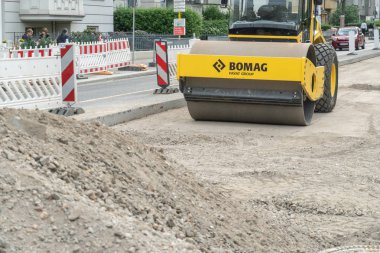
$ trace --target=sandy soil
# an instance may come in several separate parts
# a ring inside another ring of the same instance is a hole
[[[0,109],[0,252],[131,252],[228,252],[249,251],[248,236],[251,227],[247,225],[241,226],[236,220],[240,211],[232,205],[228,198],[208,183],[202,183],[184,168],[167,160],[160,149],[150,148],[128,134],[122,134],[99,124],[86,124],[62,117],[36,111]],[[246,216],[254,221],[258,218]],[[259,243],[256,248],[263,248]],[[263,237],[269,236],[263,232]]]
[[[248,226],[251,230],[244,244],[250,248],[249,252],[317,252],[324,249],[339,246],[361,244],[380,245],[380,74],[373,67],[380,64],[380,59],[373,59],[361,63],[345,66],[340,69],[340,86],[338,103],[333,113],[315,115],[311,126],[305,127],[283,126],[217,122],[194,122],[185,108],[171,111],[121,125],[114,128],[132,135],[146,145],[163,150],[165,156],[195,173],[200,182],[212,184],[214,189],[222,192],[232,202],[234,207],[244,213],[244,217],[238,217],[241,213],[235,214],[233,222],[239,222],[242,227]],[[245,218],[255,216],[255,221]]]

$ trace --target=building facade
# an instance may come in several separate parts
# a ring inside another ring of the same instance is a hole
[[[0,9],[0,36],[1,40],[14,41],[20,33],[24,33],[27,28],[32,28],[35,34],[39,34],[43,27],[47,27],[51,36],[57,36],[62,29],[66,28],[70,31],[82,31],[86,29],[91,29],[95,31],[105,32],[109,32],[113,31],[113,0],[25,0],[1,0]]]
[[[378,0],[346,0],[346,6],[350,5],[354,5],[358,7],[359,11],[358,16],[359,16],[361,20],[370,20],[375,18],[376,12],[376,1],[380,1]]]
[[[330,19],[330,17],[337,9],[338,5],[338,1],[336,0],[324,0],[321,7],[321,19],[322,23],[329,23]]]

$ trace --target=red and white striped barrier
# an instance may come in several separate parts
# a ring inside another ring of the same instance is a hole
[[[83,74],[95,73],[105,71],[107,71],[107,44],[102,42],[97,42],[95,43],[90,43],[82,44],[78,45],[79,48],[79,52],[76,52],[77,57],[77,61],[79,70],[78,73]]]
[[[131,55],[129,43],[128,39],[121,39],[117,40],[113,40],[106,42],[98,42],[83,44],[78,45],[79,49],[77,52],[78,73],[82,74],[86,74],[103,72],[107,71],[111,69],[119,68],[127,66],[131,64]]]
[[[108,52],[108,56],[107,60],[109,69],[119,68],[127,66],[131,64],[131,54],[130,47],[128,39],[123,39],[121,40],[112,40],[107,42]]]
[[[168,63],[168,46],[167,41],[155,41],[156,60],[157,80],[157,84],[163,89],[170,85],[170,81]]]
[[[177,54],[188,54],[192,46],[196,40],[192,39],[194,40],[190,40],[188,45],[168,45],[168,41],[156,41],[155,45],[156,57],[157,79],[157,83],[159,87],[165,88],[169,85],[176,80],[177,68]]]
[[[69,103],[73,103],[77,102],[77,82],[75,74],[75,52],[73,44],[67,44],[61,48],[60,52],[61,56],[61,66],[62,88],[62,98],[63,102]]]
[[[40,48],[34,47],[36,48],[22,49],[20,48],[16,49],[16,48],[9,50],[9,58],[22,58],[39,57],[43,57],[54,56],[58,54],[59,50],[58,46],[54,44],[44,48]]]

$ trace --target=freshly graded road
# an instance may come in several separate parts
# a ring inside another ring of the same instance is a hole
[[[132,134],[140,141],[149,146],[161,149],[168,158],[195,173],[201,182],[211,182],[217,189],[222,191],[242,210],[259,218],[259,223],[249,224],[253,230],[263,230],[277,238],[256,238],[253,232],[251,241],[240,243],[262,244],[275,241],[284,245],[284,252],[317,252],[324,249],[339,246],[359,244],[380,245],[380,105],[380,73],[376,68],[380,63],[380,57],[341,67],[339,73],[339,89],[337,106],[332,113],[314,115],[312,125],[306,127],[250,124],[221,122],[198,122],[193,120],[188,113],[187,108],[177,109],[120,125],[114,128]],[[246,226],[248,221],[241,217],[241,222]],[[260,223],[268,225],[261,227]]]

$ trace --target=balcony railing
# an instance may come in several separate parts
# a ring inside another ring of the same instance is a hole
[[[31,0],[27,1],[20,1],[20,16],[21,20],[28,21],[67,21],[82,20],[85,15],[84,13],[83,0]]]

